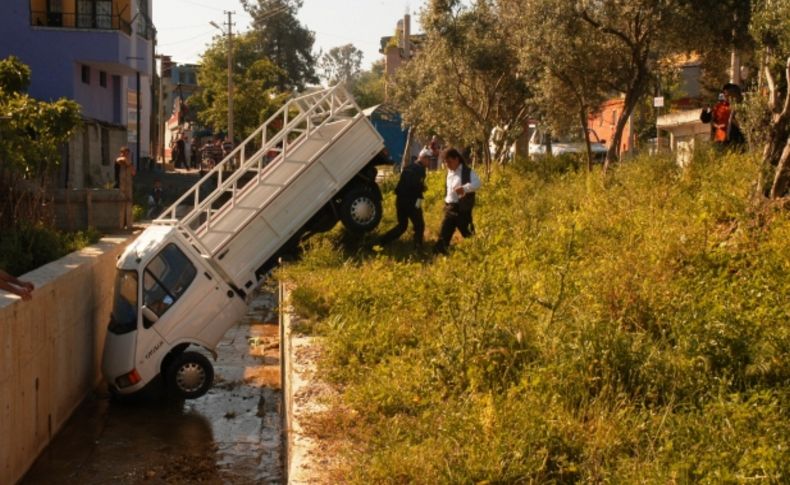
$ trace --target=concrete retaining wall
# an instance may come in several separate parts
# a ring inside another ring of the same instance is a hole
[[[95,245],[46,265],[22,276],[36,285],[32,301],[24,302],[13,295],[0,291],[0,484],[12,484],[18,481],[83,399],[100,380],[101,355],[111,307],[116,258],[134,237],[106,237]]]
[[[55,224],[59,229],[71,231],[85,229],[89,227],[94,227],[101,230],[113,231],[122,228],[123,220],[123,213],[126,203],[125,199],[119,189],[60,189],[55,192]]]

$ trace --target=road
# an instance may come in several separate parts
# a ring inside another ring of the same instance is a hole
[[[245,319],[230,330],[218,347],[214,386],[203,398],[187,401],[168,400],[161,392],[153,391],[127,402],[112,400],[103,386],[86,399],[25,476],[20,484],[181,484],[192,483],[275,484],[283,481],[282,399],[280,383],[279,338],[276,309],[277,295],[273,289],[256,296]]]

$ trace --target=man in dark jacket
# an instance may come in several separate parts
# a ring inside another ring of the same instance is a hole
[[[399,238],[407,229],[408,221],[411,220],[414,231],[414,242],[417,247],[421,246],[423,242],[425,224],[422,209],[423,194],[425,190],[426,167],[429,165],[432,155],[431,151],[426,148],[421,151],[416,161],[402,171],[399,182],[395,190],[396,197],[397,225],[384,234],[380,240],[380,244],[384,245]]]

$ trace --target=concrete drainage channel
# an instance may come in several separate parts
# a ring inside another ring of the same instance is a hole
[[[139,483],[170,484],[192,483],[277,484],[287,482],[283,410],[285,406],[282,390],[283,376],[281,341],[276,310],[279,290],[271,287],[257,295],[244,319],[227,333],[218,348],[218,359],[215,363],[215,384],[208,394],[196,400],[177,402],[166,399],[160,392],[150,392],[126,402],[111,401],[107,392],[100,388],[87,398],[23,478],[21,484],[135,484]]]

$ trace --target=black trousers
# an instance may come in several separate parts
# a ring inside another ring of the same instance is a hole
[[[464,238],[471,237],[474,233],[474,226],[472,218],[472,210],[461,210],[458,204],[446,204],[444,210],[444,217],[440,229],[439,237],[435,248],[437,252],[446,252],[450,244],[453,234],[457,229]]]
[[[425,227],[422,209],[415,208],[415,201],[411,200],[404,200],[396,198],[397,225],[385,233],[380,240],[380,244],[386,244],[399,238],[407,229],[408,225],[408,221],[411,221],[414,229],[414,243],[418,246],[423,243],[424,231]]]

